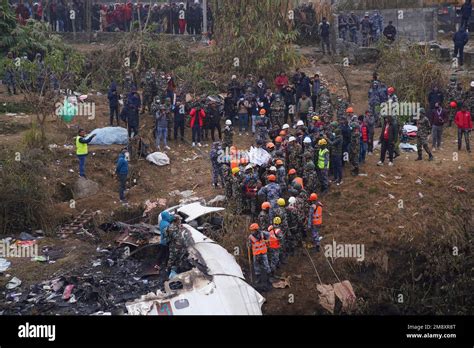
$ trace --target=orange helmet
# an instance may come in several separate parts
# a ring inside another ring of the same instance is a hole
[[[267,177],[268,181],[273,182],[277,181],[276,180],[276,176],[272,174],[273,175],[270,175]]]
[[[285,130],[281,130],[279,134],[279,136],[283,137],[287,135],[285,134],[287,134]]]
[[[255,231],[259,230],[260,227],[259,226],[257,223],[254,223],[250,225],[250,229],[251,231]]]
[[[275,142],[278,143],[282,143],[283,142],[283,138],[280,136],[279,136],[275,138]]]
[[[283,161],[279,159],[279,161],[278,159],[275,163],[277,166],[282,165],[285,163]]]
[[[348,107],[346,110],[347,113],[353,113],[354,111],[352,107]]]
[[[290,169],[288,173],[290,175],[295,175],[297,173],[295,169]]]
[[[262,210],[266,210],[270,208],[271,206],[269,202],[264,202],[263,204],[262,202],[261,208]]]
[[[265,115],[266,114],[266,110],[262,108],[259,112],[260,115]]]
[[[268,142],[270,143],[267,143],[266,147],[268,148],[266,149],[271,149],[275,147],[275,146],[272,142]]]
[[[318,199],[318,195],[316,193],[312,193],[309,198],[310,201],[317,201]]]

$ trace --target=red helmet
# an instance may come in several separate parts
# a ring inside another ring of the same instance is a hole
[[[450,104],[451,109],[452,108],[456,108],[457,107],[457,103],[454,101],[453,100]]]
[[[270,208],[271,206],[269,202],[264,202],[263,204],[262,202],[261,208],[262,210],[266,210]]]
[[[297,173],[295,169],[290,169],[288,173],[289,175],[293,175]]]
[[[273,175],[270,175],[267,177],[268,181],[273,182],[277,181],[276,180],[276,176],[272,174]]]
[[[389,87],[388,90],[388,94],[393,94],[395,91],[396,90],[392,87]]]
[[[250,230],[253,231],[259,230],[260,227],[259,226],[257,223],[254,223],[250,225]]]
[[[309,201],[317,201],[318,199],[318,195],[316,193],[312,193],[309,198]]]

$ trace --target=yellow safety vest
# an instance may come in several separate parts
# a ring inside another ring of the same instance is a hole
[[[78,136],[76,138],[76,155],[87,155],[88,153],[88,144],[82,143],[78,140],[82,137]]]
[[[327,169],[329,168],[329,162],[328,160],[328,165],[326,168],[325,165],[325,154],[329,152],[329,151],[326,147],[325,149],[319,150],[318,163],[318,168],[321,169]]]

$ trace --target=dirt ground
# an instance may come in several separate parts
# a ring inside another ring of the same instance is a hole
[[[321,253],[311,255],[315,268],[303,248],[280,269],[282,276],[290,276],[290,288],[276,289],[264,294],[267,300],[263,308],[264,314],[327,314],[318,301],[316,268],[323,283],[330,284],[344,279],[351,282],[361,308],[368,308],[365,313],[379,314],[390,313],[410,313],[406,306],[396,303],[395,294],[406,291],[397,287],[404,282],[395,275],[412,264],[404,251],[408,247],[421,250],[446,231],[459,217],[455,214],[461,208],[472,208],[474,196],[472,185],[474,177],[473,155],[462,150],[457,161],[452,158],[456,151],[455,128],[445,131],[443,149],[435,154],[435,161],[415,162],[416,153],[404,153],[397,159],[395,167],[377,167],[379,150],[361,166],[361,173],[367,176],[351,177],[346,167],[344,175],[344,183],[341,187],[332,186],[329,194],[323,198],[324,210],[323,244],[333,242],[365,245],[365,261],[338,259],[330,261]],[[100,184],[100,192],[93,197],[77,200],[75,209],[70,209],[68,191],[78,176],[78,164],[73,151],[62,146],[72,144],[77,128],[68,128],[58,120],[50,119],[47,126],[48,143],[59,145],[51,151],[54,160],[47,164],[51,176],[44,178],[49,185],[58,188],[54,208],[59,217],[69,219],[85,209],[89,211],[100,211],[101,220],[112,220],[121,207],[118,197],[118,184],[113,175],[120,146],[103,147],[91,146],[86,168],[88,177]],[[169,154],[171,166],[158,167],[141,160],[131,162],[131,175],[136,181],[127,194],[131,209],[141,206],[146,200],[165,199],[168,207],[177,203],[177,198],[169,195],[171,191],[193,190],[196,197],[209,199],[224,192],[211,187],[211,170],[208,157],[211,141],[204,141],[201,149],[193,149],[187,144],[171,141]],[[25,261],[14,261],[8,273],[23,280],[23,287],[44,280],[66,268],[91,260],[98,245],[86,239],[71,237],[65,240],[49,237],[40,241],[40,247],[51,245],[62,250],[65,256],[53,264]],[[363,113],[367,107],[367,91],[373,65],[350,67],[347,72],[356,113]],[[0,116],[0,144],[21,150],[23,135],[30,121],[27,115],[8,116],[4,114]],[[88,99],[96,103],[96,118],[92,120],[80,119],[77,125],[90,131],[108,125],[108,106],[106,97],[94,95]],[[330,81],[332,92],[345,94],[343,80],[330,64],[318,64],[314,62],[304,70],[311,75],[319,71],[323,78]],[[153,147],[151,116],[146,115],[141,118],[140,132]],[[248,148],[253,142],[252,134],[234,137],[237,148]],[[21,96],[8,97],[3,86],[0,90],[0,103],[21,102]],[[445,215],[444,224],[433,226],[430,222],[432,215]],[[463,186],[468,192],[462,193],[455,190],[454,186]],[[387,307],[383,309],[374,306],[384,301]],[[248,275],[248,264],[242,261],[242,267]],[[3,276],[0,280],[1,288],[8,280]],[[186,128],[186,139],[190,140],[190,129]],[[432,295],[429,289],[424,298],[429,299]],[[452,235],[446,234],[446,239],[452,240]],[[233,245],[224,245],[231,250]],[[242,239],[247,234],[242,231]]]

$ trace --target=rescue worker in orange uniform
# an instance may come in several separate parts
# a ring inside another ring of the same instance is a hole
[[[280,229],[271,225],[268,227],[269,237],[267,244],[269,251],[269,262],[271,271],[273,276],[280,263],[281,243],[282,233]],[[278,218],[276,216],[275,220]]]
[[[309,200],[311,204],[309,211],[308,222],[308,230],[311,231],[312,236],[314,245],[315,245],[316,251],[320,252],[320,240],[323,238],[319,236],[320,229],[322,225],[322,219],[323,207],[321,203],[318,199],[318,195],[315,193],[311,193]]]
[[[269,233],[266,231],[262,231],[257,223],[252,223],[250,227],[251,234],[249,236],[249,243],[252,251],[254,272],[256,277],[256,286],[264,290],[268,290],[270,285],[269,282],[269,278],[271,271],[268,258],[268,253],[267,242],[269,238]]]

